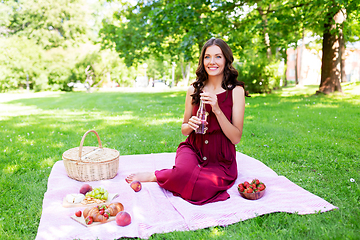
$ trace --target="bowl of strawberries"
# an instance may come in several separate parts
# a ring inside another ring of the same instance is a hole
[[[244,182],[239,184],[238,186],[238,190],[241,196],[247,199],[251,200],[255,200],[259,199],[264,195],[266,187],[266,185],[259,180],[257,179],[253,179],[250,183],[247,181]]]

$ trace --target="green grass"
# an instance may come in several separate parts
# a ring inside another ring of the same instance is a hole
[[[345,95],[313,96],[317,86],[309,86],[302,88],[290,87],[269,95],[258,94],[246,99],[245,125],[242,140],[236,147],[238,151],[260,160],[279,174],[284,176],[309,191],[337,206],[340,209],[319,214],[303,215],[280,213],[269,214],[224,227],[215,227],[187,232],[176,232],[153,235],[151,239],[322,239],[360,239],[360,163],[360,83],[343,85]],[[68,149],[79,145],[82,136],[88,129],[95,129],[100,135],[103,146],[119,150],[122,155],[175,152],[179,143],[185,139],[180,130],[184,108],[185,91],[149,92],[95,92],[90,94],[82,92],[66,93],[0,94],[0,212],[0,239],[35,239],[41,215],[42,202],[51,168],[56,161],[61,160],[62,153]],[[85,145],[97,145],[97,139],[90,134],[86,139]],[[356,182],[349,182],[352,177]]]

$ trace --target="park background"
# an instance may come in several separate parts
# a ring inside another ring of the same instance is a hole
[[[326,0],[308,1],[272,1],[268,0],[256,1],[213,1],[198,0],[194,1],[178,0],[171,1],[75,0],[50,1],[30,0],[25,1],[11,0],[1,0],[0,8],[0,92],[12,90],[25,89],[36,91],[54,90],[71,91],[75,88],[84,87],[144,87],[154,82],[165,83],[168,87],[187,86],[195,79],[195,72],[200,51],[205,41],[212,37],[225,39],[233,51],[235,59],[234,65],[239,72],[239,80],[245,81],[248,91],[258,93],[269,92],[292,83],[298,85],[315,84],[319,85],[318,93],[341,92],[340,82],[355,82],[360,80],[359,23],[359,1]]]
[[[301,216],[283,213],[269,214],[225,227],[217,227],[191,232],[178,232],[154,235],[152,239],[235,239],[256,239],[260,238],[287,239],[359,239],[360,221],[359,153],[360,145],[359,121],[360,117],[359,46],[359,1],[322,0],[280,1],[230,1],[181,0],[165,1],[29,0],[1,0],[0,5],[0,147],[0,203],[0,239],[34,239],[40,219],[42,202],[51,168],[67,149],[78,146],[82,135],[91,128],[99,132],[104,146],[118,149],[122,155],[168,152],[175,152],[178,144],[186,138],[180,133],[186,88],[193,82],[201,47],[211,36],[225,39],[234,52],[234,64],[252,97],[247,98],[243,138],[235,149],[263,162],[279,174],[285,176],[300,186],[337,206],[340,210],[319,214]],[[87,145],[96,145],[96,141],[89,140]]]

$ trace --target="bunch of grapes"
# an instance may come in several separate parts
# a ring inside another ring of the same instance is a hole
[[[86,193],[85,197],[91,197],[102,200],[107,200],[108,198],[108,191],[101,187],[96,187],[98,188],[95,188],[91,191]]]

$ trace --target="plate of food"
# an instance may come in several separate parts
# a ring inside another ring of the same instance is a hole
[[[123,204],[122,204],[118,202],[114,202],[116,203],[104,204],[99,204],[95,206],[92,206],[88,207],[82,211],[80,210],[76,211],[71,217],[73,219],[83,225],[87,227],[95,226],[101,224],[107,223],[116,220],[118,213],[123,212],[124,208]]]
[[[117,193],[108,193],[108,191],[102,187],[98,187],[94,188],[88,184],[84,184],[81,188],[79,192],[80,193],[71,193],[66,195],[63,199],[63,207],[69,208],[74,207],[83,207],[94,206],[100,204],[107,204],[120,195]]]

